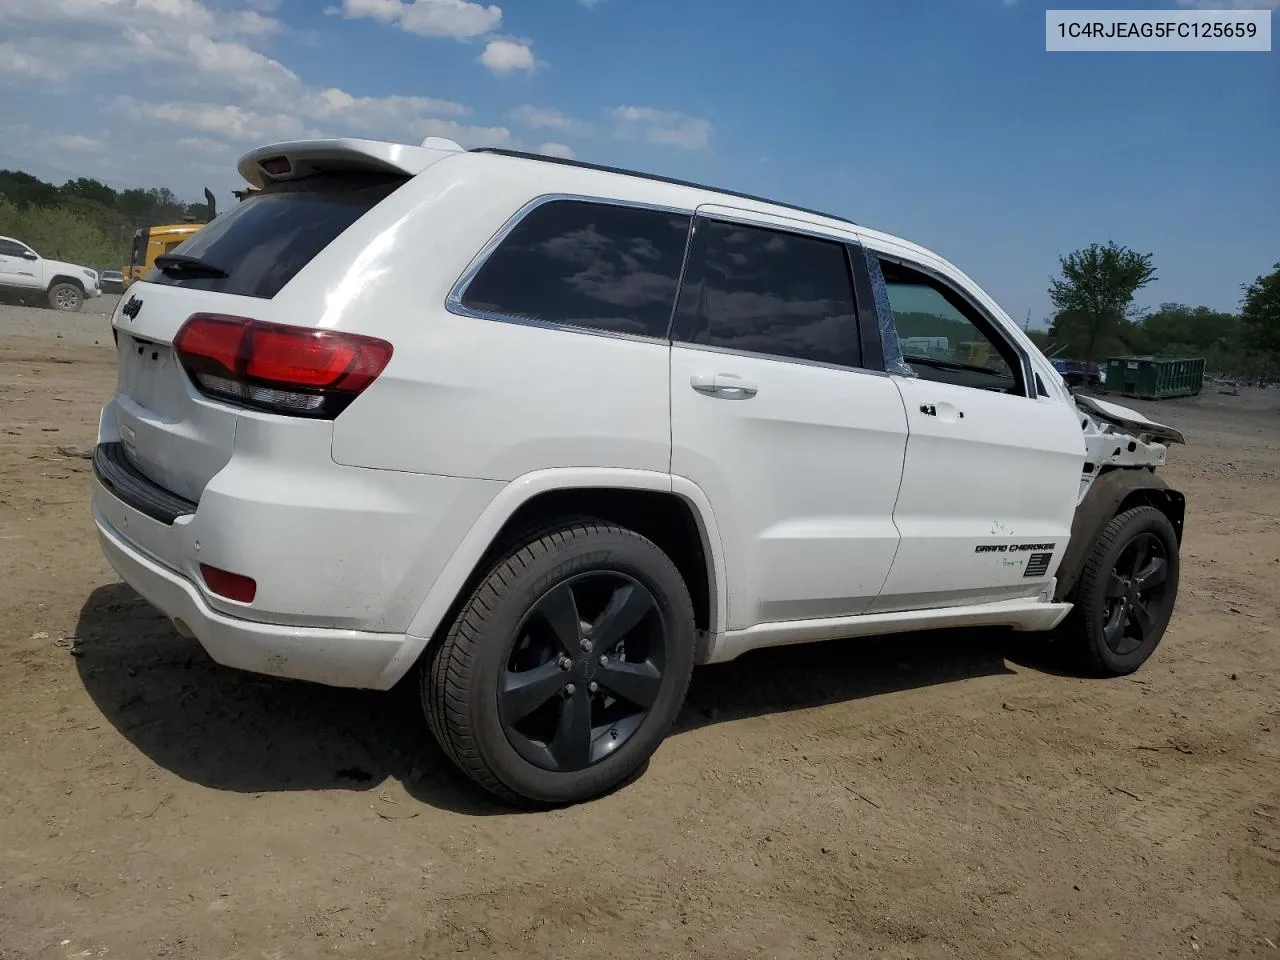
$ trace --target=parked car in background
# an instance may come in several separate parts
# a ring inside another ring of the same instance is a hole
[[[1009,626],[1022,631],[1053,631],[1098,675],[1130,674],[1156,650],[1175,607],[1185,500],[1155,472],[1181,434],[1120,406],[1073,394],[1015,322],[958,268],[920,246],[830,215],[680,181],[511,151],[329,139],[276,144],[243,157],[239,172],[262,189],[168,254],[122,299],[111,321],[119,337],[119,390],[100,415],[92,512],[106,556],[123,578],[224,665],[327,684],[385,689],[414,674],[429,724],[448,757],[484,787],[511,802],[565,803],[599,795],[631,777],[657,748],[680,710],[695,664],[728,661],[754,648],[943,627]]]
[[[1067,360],[1064,378],[1069,387],[1095,388],[1102,384],[1103,378],[1101,367],[1097,363],[1072,360]]]
[[[103,293],[114,294],[124,293],[125,285],[125,278],[123,272],[119,270],[104,270],[99,275],[99,287]]]
[[[33,304],[44,304],[63,311],[79,311],[86,299],[99,296],[100,292],[97,272],[89,268],[42,257],[23,242],[12,238],[0,236],[0,296],[9,296]]]

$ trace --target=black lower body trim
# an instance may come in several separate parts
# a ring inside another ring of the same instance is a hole
[[[138,470],[127,458],[122,444],[117,441],[96,445],[92,461],[95,476],[108,490],[124,503],[151,518],[170,526],[178,517],[195,513],[197,505],[157,485]]]

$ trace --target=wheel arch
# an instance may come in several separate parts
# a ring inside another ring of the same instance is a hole
[[[1113,517],[1136,506],[1153,506],[1169,518],[1180,545],[1182,540],[1185,520],[1185,498],[1182,493],[1169,487],[1162,477],[1147,468],[1114,468],[1101,474],[1091,485],[1084,498],[1076,508],[1067,549],[1057,572],[1056,600],[1066,599],[1073,593],[1091,549],[1104,528]]]
[[[82,294],[86,292],[86,287],[79,279],[71,275],[60,274],[56,274],[49,282],[46,292],[52,289],[56,285],[60,283],[68,283],[79,288]]]
[[[391,687],[408,673],[442,630],[446,627],[486,573],[515,542],[561,517],[593,517],[633,529],[650,539],[668,553],[689,586],[699,630],[695,661],[704,662],[710,653],[710,638],[723,628],[727,612],[724,561],[718,528],[707,495],[690,481],[657,472],[610,469],[552,469],[525,475],[507,484],[474,523],[427,594],[408,627],[406,643],[384,672],[382,686]]]

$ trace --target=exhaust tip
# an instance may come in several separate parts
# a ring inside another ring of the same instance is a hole
[[[172,618],[173,627],[180,636],[186,639],[195,639],[195,634],[185,622],[179,618]]]

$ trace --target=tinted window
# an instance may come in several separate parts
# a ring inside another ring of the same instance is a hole
[[[681,296],[680,337],[693,342],[797,359],[855,366],[861,362],[855,303],[845,247],[839,243],[766,229],[712,221],[698,221],[688,272],[690,280]]]
[[[931,276],[883,259],[881,266],[904,360],[920,378],[1003,392],[1020,392],[1020,380],[1016,372],[1020,360],[1004,340],[990,332],[988,323],[956,292]]]
[[[28,250],[22,245],[13,241],[0,239],[0,255],[15,256],[23,256]]]
[[[227,277],[166,274],[156,268],[145,278],[150,282],[270,299],[333,240],[405,181],[399,176],[346,174],[317,176],[268,186],[204,227],[170,252],[198,258],[227,272]]]
[[[665,338],[675,299],[690,220],[688,216],[614,205],[565,200],[542,203],[521,220],[486,261],[464,292],[463,305],[472,310],[622,333]]]

